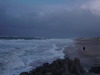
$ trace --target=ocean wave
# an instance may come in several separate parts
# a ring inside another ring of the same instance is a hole
[[[0,74],[3,75],[14,75],[12,74],[18,75],[20,72],[25,71],[29,71],[31,69],[41,65],[45,62],[49,62],[50,63],[54,60],[60,58],[64,58],[64,54],[63,53],[64,47],[68,46],[71,42],[72,44],[72,39],[49,39],[47,40],[0,40]]]

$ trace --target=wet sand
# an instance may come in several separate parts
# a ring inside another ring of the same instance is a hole
[[[100,39],[96,38],[92,39],[75,39],[72,45],[68,47],[66,47],[64,51],[65,55],[65,57],[70,57],[72,59],[76,58],[74,57],[79,57],[81,61],[82,66],[86,68],[87,69],[88,69],[92,66],[96,64],[99,64],[100,66]],[[85,45],[85,53],[83,49],[83,48]]]

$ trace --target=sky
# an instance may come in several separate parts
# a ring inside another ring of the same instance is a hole
[[[36,37],[57,38],[69,38],[86,37],[100,37],[100,0],[0,0],[0,36],[12,36]]]

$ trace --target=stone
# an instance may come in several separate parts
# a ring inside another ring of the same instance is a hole
[[[75,58],[74,60],[68,59],[70,58],[66,58],[64,59],[58,59],[54,61],[50,64],[48,63],[44,63],[43,66],[37,67],[37,68],[30,71],[29,73],[25,72],[24,72],[19,75],[75,75],[73,74],[79,75],[84,72],[81,71],[83,71],[82,67],[81,67],[79,58]]]
[[[45,68],[49,67],[49,63],[45,63],[44,62],[43,67],[47,67]]]
[[[70,68],[70,71],[75,74],[80,75],[81,74],[80,67],[80,62],[79,58],[76,57],[73,62]]]
[[[19,74],[21,75],[29,75],[28,72],[23,72],[21,73]]]
[[[100,75],[100,65],[96,65],[92,67],[91,68],[89,71],[90,72],[99,73]]]
[[[47,75],[53,75],[52,72],[48,72],[48,73],[45,74]]]

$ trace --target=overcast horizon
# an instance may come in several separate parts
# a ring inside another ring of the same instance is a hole
[[[0,36],[12,36],[29,37],[37,37],[54,38],[69,38],[86,37],[100,37],[100,0],[8,0],[0,0]]]

